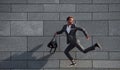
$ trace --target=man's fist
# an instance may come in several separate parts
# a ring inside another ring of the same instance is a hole
[[[88,41],[90,38],[90,36],[85,37],[87,38]]]

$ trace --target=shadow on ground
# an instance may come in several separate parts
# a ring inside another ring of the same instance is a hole
[[[12,69],[10,68],[14,69],[18,69],[19,67],[19,69],[24,68],[36,68],[41,69],[47,64],[48,60],[48,58],[53,54],[49,54],[44,56],[40,58],[35,58],[37,57],[32,56],[35,51],[43,46],[43,44],[41,44],[37,46],[32,49],[28,52],[23,52],[23,53],[19,55],[20,54],[15,55],[17,54],[11,56],[4,60],[0,61],[0,69]],[[28,58],[31,58],[33,60],[28,60]],[[11,57],[15,57],[14,58],[12,61]],[[13,60],[15,59],[19,59],[19,60]],[[21,58],[25,58],[24,59],[20,59]]]

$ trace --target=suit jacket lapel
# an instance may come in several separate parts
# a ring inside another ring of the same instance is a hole
[[[72,24],[71,27],[71,29],[69,33],[67,32],[66,28],[65,30],[67,33],[68,34],[70,34],[72,29],[73,27],[74,29],[74,24]],[[67,29],[67,24],[66,27]]]

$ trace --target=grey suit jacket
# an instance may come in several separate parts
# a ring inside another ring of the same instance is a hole
[[[65,24],[62,28],[61,30],[56,32],[58,34],[63,34],[61,33],[65,32],[67,40],[67,44],[71,42],[72,41],[76,42],[76,31],[78,31],[78,30],[83,32],[86,37],[89,35],[87,35],[87,31],[85,31],[85,29],[80,27],[76,27],[75,24],[72,24],[71,27],[71,31],[68,33],[66,29],[67,28],[67,24]]]

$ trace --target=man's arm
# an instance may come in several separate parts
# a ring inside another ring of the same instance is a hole
[[[87,39],[89,39],[89,36],[86,30],[84,29],[86,28],[77,27],[76,26],[77,30],[82,31]]]
[[[60,34],[62,34],[64,32],[65,24],[61,30],[56,32],[55,35]]]

